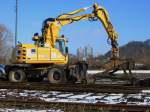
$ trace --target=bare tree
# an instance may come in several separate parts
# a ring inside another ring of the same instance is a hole
[[[9,63],[9,59],[10,60],[13,47],[13,42],[14,44],[13,39],[13,35],[12,34],[4,25],[0,24],[0,63],[5,64]]]

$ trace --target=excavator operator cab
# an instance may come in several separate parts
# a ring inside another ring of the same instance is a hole
[[[64,35],[61,36],[61,37],[56,40],[56,46],[55,44],[56,49],[58,49],[62,54],[66,56],[67,54],[68,56],[68,46],[67,45],[68,41],[65,37],[64,39]]]

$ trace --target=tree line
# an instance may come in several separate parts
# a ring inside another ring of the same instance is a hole
[[[10,60],[13,47],[14,41],[12,32],[4,25],[2,24],[0,24],[0,63],[2,64],[6,64],[10,63]]]

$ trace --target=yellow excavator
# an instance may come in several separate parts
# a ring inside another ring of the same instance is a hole
[[[111,50],[112,54],[110,63],[106,65],[106,69],[105,69],[104,73],[108,73],[113,70],[118,70],[123,63],[125,63],[125,61],[121,61],[119,58],[119,50],[117,41],[118,39],[118,35],[115,30],[111,22],[110,21],[108,13],[104,8],[95,3],[93,6],[79,9],[69,13],[63,14],[59,16],[56,18],[49,18],[45,20],[44,20],[42,28],[42,35],[35,33],[32,39],[34,42],[34,44],[18,44],[15,49],[12,58],[12,64],[10,65],[6,65],[5,69],[7,74],[7,78],[12,82],[22,82],[26,80],[27,79],[38,79],[39,81],[43,79],[43,77],[47,77],[49,81],[49,82],[54,83],[71,82],[75,82],[78,80],[84,81],[86,80],[86,76],[85,76],[88,66],[88,64],[84,61],[79,61],[75,63],[71,64],[69,64],[69,62],[67,40],[64,36],[60,36],[59,32],[63,26],[82,20],[88,20],[93,21],[98,20],[101,22],[105,29],[111,42],[112,49]],[[93,7],[93,11],[89,14],[76,15],[89,9]]]

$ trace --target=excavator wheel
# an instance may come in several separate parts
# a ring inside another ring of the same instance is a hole
[[[76,72],[75,69],[69,69],[69,73],[67,77],[67,81],[70,83],[75,83],[77,80]]]
[[[82,83],[87,83],[86,77],[88,66],[86,63],[83,63],[79,65],[79,74],[81,82]]]
[[[57,68],[53,68],[49,70],[48,75],[48,79],[50,83],[60,83],[64,82],[64,78],[62,70]]]
[[[26,75],[24,72],[25,71],[19,70],[11,70],[9,73],[8,78],[10,82],[21,82],[25,81]]]

